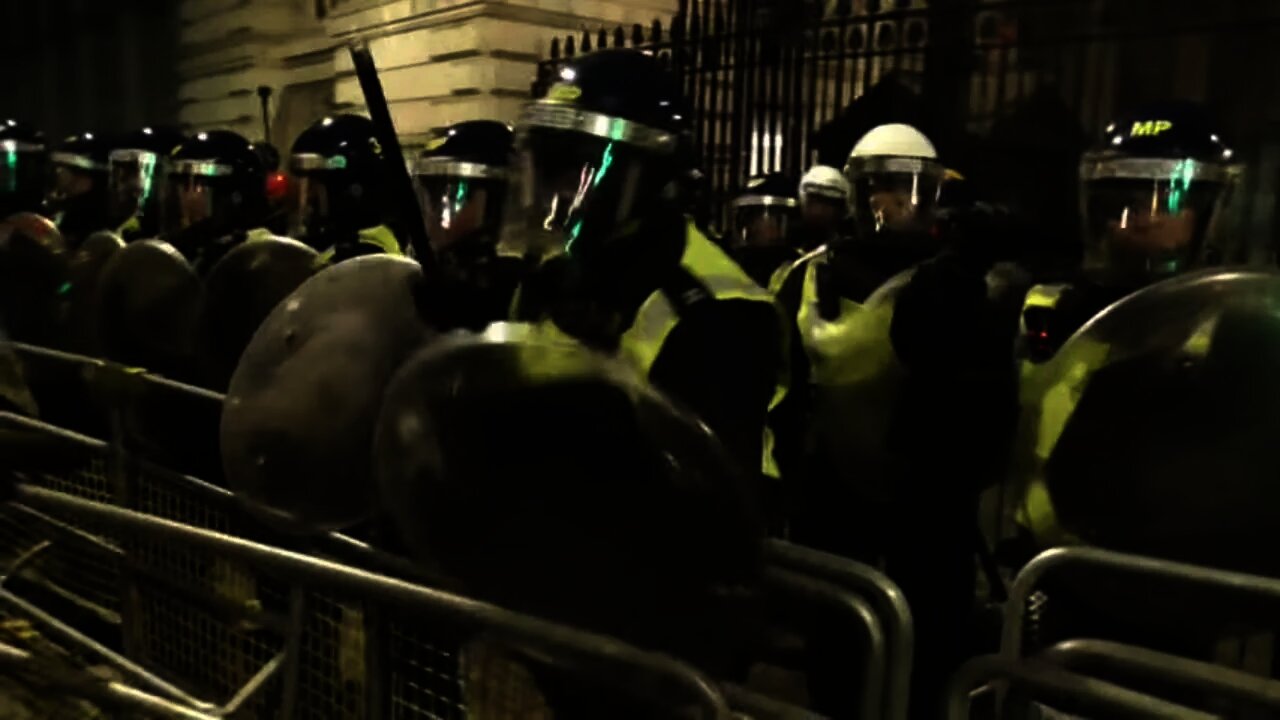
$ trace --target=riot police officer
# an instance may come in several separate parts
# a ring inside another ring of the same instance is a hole
[[[73,248],[91,233],[108,228],[110,199],[108,188],[108,162],[112,142],[98,133],[86,132],[67,137],[55,146],[49,157],[51,169],[49,188],[45,200],[46,211],[58,226],[69,246]]]
[[[1080,168],[1083,214],[1083,261],[1076,278],[1061,284],[1037,286],[1029,293],[1023,315],[1024,358],[1038,364],[1048,360],[1074,332],[1105,307],[1145,285],[1193,268],[1219,264],[1227,251],[1214,230],[1237,173],[1232,151],[1204,109],[1193,104],[1164,102],[1138,108],[1109,124],[1100,143],[1085,155]]]
[[[790,402],[808,407],[783,406],[776,417],[787,459],[801,465],[794,475],[796,515],[792,535],[801,542],[882,565],[904,591],[918,618],[920,639],[933,649],[918,665],[919,698],[934,697],[965,652],[962,640],[973,595],[977,497],[982,487],[998,477],[1016,407],[1016,388],[1009,359],[1014,334],[1004,318],[1016,316],[1017,300],[993,302],[985,282],[990,263],[966,251],[984,244],[960,242],[941,222],[938,203],[947,172],[930,140],[910,125],[886,125],[873,129],[854,146],[846,170],[852,190],[853,232],[809,253],[774,282],[779,300],[796,323],[800,353],[793,356],[793,382],[804,382],[812,392],[792,394]]]
[[[337,262],[359,255],[374,253],[402,254],[401,245],[390,228],[385,225],[387,172],[385,163],[399,160],[386,158],[370,120],[363,116],[340,114],[321,118],[295,140],[290,156],[291,186],[290,236],[301,240],[322,253],[322,262]]]
[[[524,263],[519,257],[498,254],[498,237],[503,215],[513,135],[510,126],[496,121],[478,120],[460,123],[437,132],[430,137],[414,166],[417,188],[429,238],[445,272],[449,286],[450,319],[460,326],[479,330],[489,323],[507,318]]]
[[[730,241],[733,257],[759,285],[766,286],[774,273],[781,267],[795,261],[799,256],[793,235],[796,229],[799,207],[794,180],[778,172],[750,178],[744,188],[732,202],[733,226]]]
[[[6,153],[8,160],[0,171],[0,219],[6,218],[17,212],[39,212],[45,187],[47,151],[43,133],[30,125],[14,119],[0,120],[0,149]]]
[[[1099,144],[1084,156],[1080,167],[1084,236],[1083,261],[1077,277],[1070,283],[1034,286],[1027,295],[1022,314],[1023,406],[1021,423],[1024,434],[1035,427],[1036,443],[1020,441],[1015,463],[1019,524],[1038,538],[1053,539],[1057,523],[1043,483],[1043,465],[1071,415],[1080,388],[1067,392],[1070,382],[1080,383],[1098,365],[1106,362],[1107,352],[1101,347],[1071,376],[1041,370],[1073,334],[1107,307],[1150,284],[1198,268],[1219,264],[1227,250],[1215,229],[1240,169],[1233,162],[1234,152],[1201,106],[1184,103],[1157,103],[1136,109],[1109,124]]]
[[[169,157],[186,139],[180,132],[160,127],[148,126],[119,138],[111,152],[108,160],[111,222],[118,234],[127,241],[157,237],[161,228],[161,219],[167,162]]]
[[[851,187],[841,171],[829,166],[817,165],[810,169],[801,180],[799,191],[800,195],[800,217],[798,237],[801,250],[808,252],[822,246],[838,242],[851,209]]]
[[[627,357],[657,386],[682,401],[712,427],[742,466],[755,470],[766,456],[766,471],[775,474],[764,431],[766,414],[785,386],[784,329],[771,297],[686,217],[678,185],[685,170],[690,116],[678,86],[655,58],[636,51],[609,49],[569,63],[546,97],[528,106],[517,129],[515,176],[509,199],[511,222],[505,227],[506,241],[533,251],[560,256],[549,264],[558,279],[542,314],[559,329],[592,346]]]
[[[239,134],[224,129],[199,133],[181,144],[169,158],[163,237],[187,258],[202,276],[232,247],[245,240],[270,236],[270,232],[261,227],[267,210],[265,170],[260,156],[249,141]]]

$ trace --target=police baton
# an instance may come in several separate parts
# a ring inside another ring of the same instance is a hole
[[[402,226],[409,235],[410,243],[429,283],[438,278],[438,263],[430,244],[415,190],[393,122],[372,54],[366,42],[356,42],[349,46],[350,55],[378,141],[383,147],[385,156],[390,158],[389,169],[395,209]]]

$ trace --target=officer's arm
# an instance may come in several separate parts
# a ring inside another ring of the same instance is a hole
[[[750,471],[758,472],[761,468],[763,436],[770,403],[776,388],[784,345],[781,328],[774,308],[764,303],[743,301],[706,302],[689,310],[673,330],[651,371],[650,377],[656,386],[696,413],[719,437],[732,454]]]

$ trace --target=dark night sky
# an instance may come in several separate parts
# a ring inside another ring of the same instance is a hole
[[[0,114],[20,118],[42,127],[51,138],[82,130],[121,131],[147,124],[172,122],[177,114],[177,82],[176,53],[179,3],[175,0],[0,0],[0,21],[6,32],[0,47],[4,91],[0,96]]]

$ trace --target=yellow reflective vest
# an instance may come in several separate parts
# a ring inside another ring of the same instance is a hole
[[[1044,546],[1075,542],[1073,538],[1059,527],[1045,478],[1045,467],[1083,394],[1093,373],[1107,364],[1110,353],[1109,345],[1082,339],[1075,340],[1069,354],[1060,353],[1047,363],[1035,364],[1023,359],[1020,393],[1021,412],[1012,468],[1018,500],[1014,519],[1032,533],[1038,543]],[[1066,286],[1060,285],[1034,286],[1024,301],[1024,311],[1035,308],[1055,309]]]
[[[394,255],[403,255],[398,241],[390,229],[384,225],[377,226],[360,230],[357,242],[366,245],[373,246],[383,253]],[[317,260],[317,265],[322,267],[331,263],[336,252],[336,247],[331,247],[319,256]]]
[[[767,303],[777,310],[781,338],[787,337],[781,312],[770,293],[756,284],[726,253],[713,243],[690,221],[686,223],[686,244],[680,263],[683,269],[698,280],[712,295],[715,300],[744,300]],[[655,291],[641,306],[632,325],[621,337],[621,354],[647,377],[660,354],[666,340],[679,322],[679,313],[662,291]],[[774,444],[771,430],[765,426],[762,470],[768,476],[777,479],[780,475],[773,451]],[[769,409],[774,409],[784,399],[788,385],[788,374],[785,369],[780,373]]]
[[[909,282],[915,270],[907,270],[890,279],[862,304],[840,297],[837,317],[824,318],[819,307],[818,269],[829,261],[825,248],[820,248],[776,276],[772,285],[777,292],[792,272],[804,272],[800,304],[796,319],[810,369],[809,377],[813,390],[813,415],[810,428],[824,455],[841,477],[856,478],[858,487],[873,500],[885,500],[891,490],[893,458],[888,450],[889,422],[906,372],[892,346],[890,331],[897,293]]]

